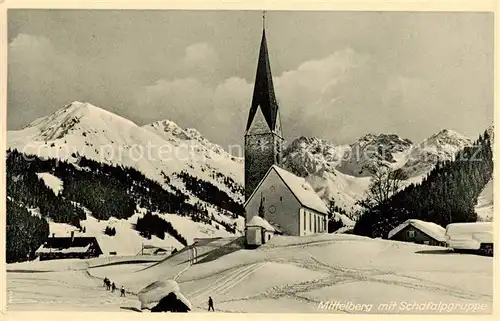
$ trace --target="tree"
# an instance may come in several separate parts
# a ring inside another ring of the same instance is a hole
[[[342,227],[344,227],[344,225],[342,221],[338,216],[339,209],[335,204],[335,203],[334,199],[331,199],[328,204],[328,213],[327,227],[328,233],[332,233],[336,231]]]
[[[384,166],[382,166],[375,169],[371,168],[372,176],[368,190],[364,199],[357,203],[367,209],[372,209],[377,207],[382,208],[386,206],[389,202],[390,198],[398,192],[402,186],[404,180],[408,178],[405,172],[401,169],[393,170]]]

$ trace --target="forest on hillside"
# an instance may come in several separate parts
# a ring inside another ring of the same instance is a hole
[[[193,221],[211,224],[213,216],[209,214],[206,204],[199,202],[192,204],[187,196],[174,186],[170,185],[168,190],[135,169],[130,167],[116,166],[100,163],[81,156],[77,165],[55,159],[42,159],[33,155],[26,155],[14,150],[8,150],[6,163],[7,175],[7,194],[9,201],[7,209],[8,224],[7,239],[19,243],[14,252],[9,252],[9,262],[23,260],[32,256],[34,252],[48,237],[49,232],[34,241],[19,231],[28,221],[37,228],[46,225],[46,218],[58,223],[66,223],[80,228],[80,221],[87,219],[83,208],[88,209],[94,217],[100,220],[107,220],[112,217],[126,219],[132,216],[138,207],[144,208],[149,212],[169,213],[190,217]],[[60,193],[56,195],[52,188],[45,185],[44,181],[38,177],[37,173],[49,173],[63,181],[63,187]],[[213,205],[222,214],[229,214],[226,209],[231,201],[222,197],[220,203],[212,197]],[[28,216],[19,214],[18,208],[35,209],[43,219],[39,220],[28,219]],[[162,224],[164,231],[172,235],[184,244],[186,239],[167,224]],[[229,232],[235,232],[234,225],[219,221]],[[16,213],[15,220],[11,213]],[[145,227],[150,220],[146,220]]]
[[[474,222],[478,220],[474,208],[478,197],[485,186],[492,177],[493,169],[492,139],[487,131],[475,141],[473,145],[458,152],[453,160],[439,162],[435,167],[423,180],[420,184],[412,184],[388,197],[375,202],[371,199],[364,199],[360,203],[364,208],[354,228],[354,233],[363,236],[387,238],[387,234],[395,227],[408,219],[419,219],[438,224],[444,227],[448,224],[458,222]],[[372,186],[377,183],[373,180],[371,188],[389,186],[383,182],[378,182],[381,186]],[[387,181],[394,179],[394,175],[388,175]]]

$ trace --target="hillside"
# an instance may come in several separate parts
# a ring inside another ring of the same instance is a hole
[[[354,229],[354,233],[365,236],[386,238],[389,231],[407,219],[418,219],[435,223],[444,227],[451,223],[462,222],[475,222],[479,219],[477,210],[478,198],[481,203],[485,200],[479,199],[482,193],[487,198],[491,191],[487,185],[492,181],[493,165],[493,156],[491,138],[486,130],[471,146],[467,146],[454,156],[453,160],[440,161],[419,184],[411,184],[400,190],[391,197],[365,206],[363,213],[359,218]]]
[[[101,222],[86,232],[96,236],[102,235],[107,225],[117,225],[130,249],[120,251],[134,255],[149,232],[141,236],[131,228],[138,218],[137,211],[148,211],[160,216],[163,222],[167,216],[171,222],[177,214],[182,219],[176,223],[166,223],[170,230],[184,230],[178,240],[164,240],[160,243],[178,248],[180,242],[192,242],[194,237],[207,236],[227,236],[239,233],[243,227],[241,218],[243,197],[242,178],[242,161],[224,152],[221,148],[205,139],[195,129],[182,130],[172,123],[164,121],[154,125],[141,127],[121,117],[89,104],[73,102],[52,115],[38,119],[22,130],[8,132],[7,185],[7,194],[10,200],[8,213],[19,207],[48,220],[52,230],[62,230],[54,224],[68,224],[79,230],[85,224],[95,218]],[[22,247],[20,259],[26,259],[26,253],[35,251],[38,246],[24,247],[22,239],[16,239],[16,246]],[[170,123],[170,128],[164,126],[160,132],[157,126]],[[162,231],[155,231],[160,236],[164,235]],[[114,247],[120,247],[117,240]]]
[[[494,200],[493,185],[493,179],[491,179],[485,186],[482,191],[478,198],[476,203],[475,210],[478,216],[478,220],[485,221],[493,221],[494,213],[494,203],[493,198]]]
[[[189,267],[190,252],[185,250],[157,263],[131,263],[141,257],[112,261],[102,267],[102,260],[62,260],[58,262],[33,262],[7,265],[7,289],[10,296],[8,310],[114,311],[129,312],[141,306],[135,294],[154,281],[176,279],[180,286],[180,291],[192,304],[194,312],[205,311],[209,294],[214,300],[217,312],[287,313],[382,314],[417,314],[442,313],[465,314],[491,313],[493,308],[493,262],[491,257],[454,254],[443,248],[347,235],[313,235],[305,237],[293,237],[277,236],[257,250],[242,250],[235,238],[210,240],[197,246],[197,262]],[[125,298],[120,298],[118,293],[111,293],[102,288],[103,277],[108,277],[119,286],[123,285],[128,292]],[[25,291],[36,280],[37,292]],[[357,310],[344,304],[349,304],[359,305]],[[36,270],[55,271],[40,273]],[[439,301],[447,305],[438,307]]]
[[[241,185],[243,181],[243,166],[241,161],[227,154],[217,153],[218,149],[199,135],[191,131],[191,135],[184,137],[175,135],[174,129],[171,135],[175,140],[164,139],[166,126],[160,136],[154,125],[141,127],[124,118],[88,103],[73,102],[50,116],[39,118],[22,130],[7,132],[7,147],[42,157],[63,160],[77,164],[81,156],[106,164],[132,167],[140,171],[148,178],[156,181],[167,189],[172,185],[182,187],[176,180],[166,183],[165,178],[185,170],[199,178],[212,183],[238,201],[242,202],[242,195],[223,182],[223,178],[228,177],[234,185]],[[213,179],[213,175],[222,175],[222,179]]]
[[[432,136],[413,148],[407,157],[407,161],[403,166],[404,171],[411,177],[422,175],[426,174],[431,171],[438,162],[441,162],[454,159],[456,153],[466,147],[471,146],[472,142],[471,140],[451,130],[443,130]]]
[[[7,133],[7,144],[10,154],[7,163],[7,191],[11,206],[19,206],[32,215],[45,218],[51,224],[69,224],[79,229],[82,223],[90,217],[106,222],[116,218],[121,230],[131,228],[131,221],[139,219],[138,213],[154,213],[155,217],[148,219],[149,225],[159,222],[166,227],[158,229],[144,225],[137,242],[151,234],[162,237],[166,230],[184,230],[175,242],[185,243],[196,236],[238,234],[243,230],[243,220],[237,216],[243,214],[243,159],[231,155],[221,147],[207,140],[195,128],[182,129],[172,121],[162,120],[141,127],[124,118],[87,103],[73,102],[49,116],[37,119],[24,129]],[[442,130],[417,145],[394,134],[368,134],[349,145],[340,145],[318,138],[299,137],[284,150],[284,167],[307,180],[326,204],[331,200],[351,217],[363,209],[356,203],[363,198],[370,183],[370,170],[375,167],[387,167],[404,170],[410,177],[402,183],[402,188],[420,184],[437,163],[452,160],[456,152],[471,144],[470,140],[451,130]],[[189,220],[174,227],[172,222],[177,218]],[[98,228],[105,229],[107,223],[101,223]]]
[[[369,186],[372,169],[382,167],[404,170],[408,177],[402,184],[402,188],[414,184],[419,184],[438,162],[453,159],[456,153],[472,143],[469,139],[451,130],[442,130],[419,144],[415,144],[409,140],[393,134],[368,134],[349,145],[336,145],[331,142],[314,137],[301,137],[293,141],[284,152],[284,166],[289,170],[299,176],[306,178],[311,184],[322,199],[326,202],[332,199],[349,213],[354,214],[361,209],[356,202],[364,197],[365,192]]]

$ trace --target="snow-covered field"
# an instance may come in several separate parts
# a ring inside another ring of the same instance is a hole
[[[138,308],[140,304],[134,294],[154,281],[176,279],[182,292],[192,304],[195,311],[205,311],[208,296],[213,297],[216,311],[235,312],[307,312],[342,313],[492,313],[493,293],[493,258],[474,255],[450,253],[443,248],[367,238],[350,235],[325,234],[302,237],[277,236],[267,244],[255,250],[241,249],[241,239],[234,237],[199,243],[196,248],[197,262],[189,266],[190,249],[185,249],[159,262],[118,264],[103,266],[94,263],[101,258],[87,260],[64,260],[48,262],[32,262],[7,265],[7,269],[19,272],[7,272],[8,310],[125,311]],[[129,291],[125,298],[120,298],[119,293],[111,293],[102,287],[102,279],[106,276]],[[46,271],[51,269],[55,272],[36,272],[42,269]]]

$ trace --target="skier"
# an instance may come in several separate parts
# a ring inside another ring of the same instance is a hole
[[[106,276],[103,281],[103,287],[106,287],[107,283],[107,279],[108,280]]]
[[[111,292],[114,292],[116,290],[116,286],[114,282],[112,284],[112,288]]]
[[[125,290],[123,286],[122,286],[120,291],[121,291],[120,297],[125,297]]]
[[[209,295],[208,306],[208,310],[209,312],[211,308],[213,312],[214,310],[213,301],[211,297]]]

